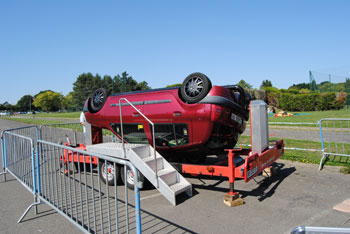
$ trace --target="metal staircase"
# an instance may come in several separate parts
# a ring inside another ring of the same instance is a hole
[[[153,149],[150,145],[134,144],[124,144],[125,153],[125,157],[135,165],[135,166],[152,184],[171,204],[176,205],[176,195],[185,192],[188,196],[192,196],[192,185],[166,160],[156,151],[156,158],[154,160]],[[123,143],[102,143],[93,145],[87,146],[87,151],[98,153],[114,157],[123,158]],[[156,174],[155,168],[157,168],[157,172]]]

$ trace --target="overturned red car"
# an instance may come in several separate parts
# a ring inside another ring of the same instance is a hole
[[[129,104],[123,101],[119,105],[119,99],[125,98],[150,120],[154,123],[155,141],[156,148],[166,157],[175,152],[182,152],[176,155],[187,156],[194,159],[199,159],[201,155],[206,155],[220,151],[226,148],[233,148],[237,142],[240,135],[245,130],[246,122],[249,117],[249,109],[250,95],[237,85],[221,86],[212,86],[211,82],[207,76],[201,73],[192,73],[185,79],[180,87],[157,89],[108,95],[105,89],[100,88],[95,91],[92,97],[88,98],[85,104],[84,109],[86,120],[93,126],[110,130],[119,137],[121,136],[120,115],[120,108],[122,108],[122,117],[124,140],[129,143],[141,143],[152,144],[152,126]]]

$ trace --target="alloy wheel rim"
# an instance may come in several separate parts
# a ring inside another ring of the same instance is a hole
[[[199,96],[203,89],[203,80],[201,78],[197,77],[192,77],[187,83],[185,87],[185,94],[190,97],[194,97]]]
[[[104,178],[109,181],[111,181],[114,177],[114,168],[112,164],[108,163],[107,164],[107,177],[106,174],[105,163],[102,167],[102,174],[103,178]]]

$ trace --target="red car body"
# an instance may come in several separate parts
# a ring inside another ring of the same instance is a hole
[[[155,141],[157,150],[164,153],[179,152],[202,152],[208,154],[221,151],[226,148],[233,148],[237,141],[240,135],[245,129],[247,121],[249,117],[249,105],[250,97],[240,86],[215,86],[211,87],[211,82],[207,94],[197,102],[189,104],[185,101],[183,96],[179,87],[122,93],[111,95],[107,97],[101,109],[97,111],[91,109],[92,97],[86,101],[84,108],[85,115],[87,122],[96,127],[108,129],[118,136],[121,136],[119,100],[124,97],[130,102],[148,118],[155,124]],[[122,116],[124,136],[126,141],[130,143],[142,143],[153,144],[151,125],[131,106],[122,100]]]

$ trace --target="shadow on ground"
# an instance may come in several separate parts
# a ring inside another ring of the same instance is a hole
[[[284,168],[285,165],[281,163],[275,163],[273,166],[275,167],[276,171],[274,175],[270,177],[263,172],[264,178],[257,182],[257,178],[261,178],[261,176],[253,179],[259,185],[251,191],[247,191],[235,189],[235,191],[240,193],[242,198],[248,197],[250,196],[254,197],[258,197],[258,201],[262,201],[269,197],[273,195],[278,187],[282,182],[286,178],[296,171],[295,167]],[[220,184],[228,180],[221,177],[216,177],[204,176],[196,177],[186,176],[189,178],[198,178],[202,184],[193,184],[194,192],[193,190],[193,195],[199,194],[195,189],[204,189],[216,191],[220,191],[225,193],[229,191],[229,188],[220,187]],[[207,179],[218,180],[213,184],[208,184],[202,179]],[[236,179],[237,181],[241,179]]]

